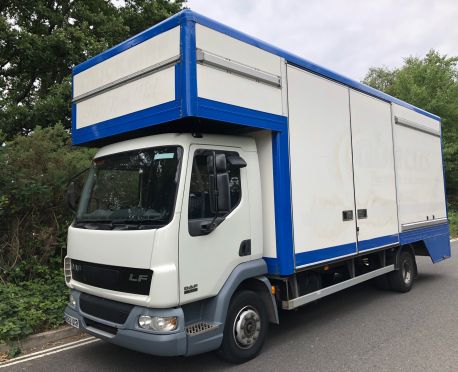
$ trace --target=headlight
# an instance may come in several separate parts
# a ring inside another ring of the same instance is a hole
[[[138,320],[138,323],[141,328],[145,329],[149,329],[152,321],[152,318],[149,316],[145,315],[141,315]]]
[[[168,332],[176,330],[178,324],[177,317],[153,317],[146,315],[141,315],[138,320],[139,326],[144,329],[151,329],[155,331],[164,332]]]
[[[76,308],[76,301],[72,294],[70,294],[69,299],[69,303],[72,307]]]
[[[65,257],[64,262],[64,271],[65,279],[66,283],[69,283],[71,279],[71,260],[69,257]]]

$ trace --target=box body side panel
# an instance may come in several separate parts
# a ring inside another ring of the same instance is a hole
[[[320,259],[320,256],[302,255],[304,253],[331,247],[344,246],[341,250],[337,249],[336,253],[350,254],[356,252],[356,235],[354,218],[344,221],[342,211],[349,211],[354,216],[354,199],[352,169],[350,118],[348,92],[346,87],[294,67],[288,66],[288,93],[292,195],[293,212],[294,242],[296,256],[296,265],[305,264],[312,260]],[[327,252],[323,251],[323,259],[327,258]]]
[[[442,161],[442,154],[439,122],[397,105],[393,105],[394,125],[393,123],[396,165],[396,171],[399,205],[399,221],[401,230],[408,224],[442,218],[446,218],[446,207]]]
[[[375,248],[384,243],[372,240],[381,237],[386,237],[385,244],[393,243],[398,241],[398,225],[395,176],[391,116],[391,108],[390,104],[362,93],[350,89],[350,98],[353,156],[356,206],[357,210],[356,216],[359,229],[358,238],[358,250],[362,251]]]
[[[90,68],[75,75],[74,84],[74,95],[75,97],[139,71],[178,55],[180,54],[180,27],[176,27],[172,29],[147,40]]]
[[[181,52],[180,39],[180,26],[178,25],[162,33],[154,34],[138,43],[133,39],[130,47],[123,44],[119,53],[104,59],[102,54],[98,62],[81,69],[77,66],[74,70],[73,81],[72,128],[73,143],[78,144],[89,142],[115,134],[128,132],[146,126],[178,118],[180,104],[177,100],[179,95],[180,59]],[[110,54],[111,49],[105,53]]]
[[[269,131],[258,131],[260,132],[251,133],[250,135],[255,138],[258,155],[260,171],[262,202],[262,214],[263,236],[263,257],[276,258],[277,256],[275,220],[275,215],[273,173],[272,146],[272,133]]]
[[[248,75],[251,71],[254,75],[258,72],[265,73],[269,76],[281,77],[281,67],[282,59],[275,55],[204,26],[196,24],[196,48],[217,59],[219,64],[207,63],[203,61],[197,65],[197,93],[199,97],[206,99],[256,110],[273,114],[282,115],[282,87],[264,83]],[[224,63],[237,69],[244,69],[247,74],[244,75],[224,67]]]

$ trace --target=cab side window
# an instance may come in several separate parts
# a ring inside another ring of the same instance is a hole
[[[215,216],[210,207],[210,188],[209,181],[210,177],[207,165],[207,156],[213,151],[205,150],[197,150],[194,155],[190,185],[188,216],[189,220],[200,219],[211,219]],[[240,168],[234,167],[227,163],[227,169],[229,174],[231,211],[236,208],[240,202],[242,193],[241,187]],[[235,155],[239,155],[235,152],[223,151],[216,151],[216,154]],[[218,217],[224,217],[225,215],[220,216]]]

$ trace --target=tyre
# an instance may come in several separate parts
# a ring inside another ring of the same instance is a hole
[[[266,310],[263,302],[259,296],[254,292],[249,290],[243,290],[234,294],[229,306],[225,324],[222,344],[218,352],[220,357],[229,362],[238,364],[243,363],[257,356],[261,350],[266,338],[269,324]]]
[[[415,259],[411,252],[405,251],[401,251],[399,258],[399,269],[390,273],[388,277],[390,286],[392,290],[404,293],[410,291],[411,287],[412,288],[416,272],[415,267]]]

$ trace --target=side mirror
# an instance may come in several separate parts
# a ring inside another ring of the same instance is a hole
[[[67,189],[66,198],[68,206],[73,213],[76,213],[76,203],[77,205],[76,196],[75,185],[74,181],[71,181],[68,185]]]
[[[229,155],[231,156],[227,156],[227,161],[232,167],[237,168],[245,168],[247,165],[246,161],[241,157],[238,155]]]
[[[79,196],[79,192],[76,191],[81,189],[84,179],[82,176],[90,169],[88,168],[73,176],[70,180],[67,186],[66,198],[67,204],[69,208],[72,212],[76,214],[77,210],[78,200]]]

